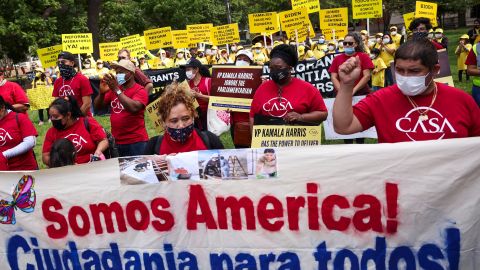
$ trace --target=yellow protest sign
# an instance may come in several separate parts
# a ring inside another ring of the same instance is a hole
[[[162,27],[164,28],[160,28],[148,30],[144,31],[145,44],[148,50],[151,50],[163,48],[172,47],[172,38],[171,27]]]
[[[57,65],[57,61],[59,53],[61,52],[63,48],[62,45],[56,45],[50,47],[38,49],[37,54],[44,68],[52,67]]]
[[[339,39],[337,37],[344,37],[348,32],[348,8],[344,7],[346,8],[322,9],[321,9],[319,14],[320,16],[320,27],[327,40]],[[335,33],[332,31],[335,30]]]
[[[308,15],[307,8],[304,7],[297,9],[283,12],[279,13],[279,18],[282,30],[287,32],[287,34],[290,33],[295,33],[295,30],[299,31],[300,30],[305,28],[305,25],[309,24],[309,20]],[[293,36],[288,36],[289,39]]]
[[[298,40],[301,41],[302,41],[306,39],[309,34],[310,39],[311,38],[315,37],[315,33],[312,25],[310,21],[309,19],[308,24],[305,24],[303,28],[299,29],[297,29],[297,33],[296,33],[294,29],[290,30],[291,31],[286,31],[287,35],[287,37],[291,38],[295,38],[297,34]]]
[[[189,48],[189,43],[190,45],[188,31],[186,30],[173,30],[171,31],[172,35],[173,47],[176,49]]]
[[[140,54],[144,54],[145,50],[145,42],[144,37],[137,34],[125,37],[120,39],[121,47],[124,48],[128,49],[130,51],[130,55],[131,57],[135,57]]]
[[[212,34],[213,24],[196,24],[194,25],[187,25],[186,29],[187,29],[189,37],[189,43],[203,43],[210,42],[212,38]]]
[[[266,34],[270,34],[279,31],[279,27],[278,16],[276,12],[269,12],[265,13],[258,13],[250,14],[248,15],[250,31],[252,33]]]
[[[382,0],[352,0],[352,7],[353,19],[379,18],[381,18],[383,15]]]
[[[404,22],[406,28],[409,29],[407,28],[411,25],[410,24],[413,20],[415,16],[415,12],[411,12],[409,13],[403,14]]]
[[[55,98],[51,96],[53,91],[53,86],[38,86],[38,87],[30,89],[27,90],[27,94],[29,101],[30,106],[29,110],[35,110],[44,109],[48,108]]]
[[[99,44],[99,48],[100,58],[105,61],[113,61],[117,60],[118,52],[121,48],[121,46],[120,42],[113,42],[109,43],[101,43]]]
[[[146,113],[150,120],[152,121],[157,134],[163,134],[164,130],[161,119],[161,117],[159,109],[160,97],[149,104],[146,108]]]
[[[290,147],[313,146],[321,145],[321,126],[295,126],[257,125],[253,127],[251,148],[272,147]]]
[[[429,18],[433,27],[437,27],[437,4],[435,3],[428,2],[416,1],[415,18],[423,17],[428,18]]]
[[[67,51],[73,54],[92,53],[93,53],[93,49],[92,34],[90,33],[80,33],[78,34],[62,34],[62,46],[64,51]]]
[[[292,8],[292,10],[298,9],[299,8],[306,7],[308,12],[308,13],[312,13],[319,12],[320,8],[320,1],[318,0],[291,0]]]
[[[213,44],[216,45],[222,45],[241,42],[240,41],[238,24],[236,23],[232,23],[234,24],[229,24],[225,25],[217,26],[213,28]]]

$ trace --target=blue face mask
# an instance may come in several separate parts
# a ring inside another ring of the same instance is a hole
[[[351,47],[346,47],[345,49],[344,47],[344,51],[347,55],[351,55],[355,53],[355,48]]]
[[[122,85],[126,83],[126,78],[125,80],[126,74],[121,73],[117,73],[119,74],[116,74],[116,79],[119,85]]]

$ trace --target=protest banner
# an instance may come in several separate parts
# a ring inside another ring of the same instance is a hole
[[[438,26],[437,21],[437,3],[426,2],[420,1],[416,1],[415,15],[415,19],[416,18],[422,17],[429,18],[433,27],[434,27]]]
[[[180,68],[170,68],[168,69],[144,70],[145,75],[147,75],[152,82],[153,83],[154,91],[161,87],[163,87],[173,82],[174,81],[178,81],[180,82],[185,80],[186,79],[185,70]]]
[[[408,31],[408,28],[415,17],[415,12],[411,12],[409,13],[403,14],[403,17],[405,26],[407,29]]]
[[[48,108],[55,98],[51,96],[53,91],[53,86],[37,86],[36,88],[28,89],[27,90],[27,95],[29,102],[30,105],[29,110],[33,111],[35,110],[44,109]]]
[[[118,56],[118,53],[121,48],[121,46],[120,42],[111,42],[109,43],[99,43],[99,48],[100,58],[105,61],[116,61]]]
[[[146,114],[150,120],[153,124],[154,128],[157,133],[157,135],[159,134],[163,134],[164,130],[161,119],[161,116],[159,110],[159,106],[160,98],[157,98],[157,99],[150,103],[146,108]]]
[[[342,38],[348,33],[348,8],[344,7],[346,8],[321,9],[319,14],[320,22],[320,27],[327,40],[332,40]],[[335,30],[335,36],[333,36],[333,31],[331,30]]]
[[[256,90],[262,82],[261,78],[263,69],[260,67],[222,67],[214,66],[212,69],[212,82],[209,101],[209,108],[217,110],[229,110],[243,112],[249,112],[251,103]]]
[[[279,13],[279,19],[282,30],[288,33],[294,33],[299,31],[306,28],[304,27],[310,23],[306,6],[298,9],[286,11]],[[295,38],[295,35],[291,35],[287,38]]]
[[[251,148],[276,147],[292,147],[317,146],[321,145],[321,126],[301,126],[271,125],[255,125],[253,127]]]
[[[236,43],[240,42],[240,39],[238,25],[237,23],[232,23],[234,24],[230,24],[213,27],[213,34],[212,41],[214,45],[222,45]]]
[[[126,37],[121,38],[120,41],[121,47],[124,48],[128,49],[130,52],[130,56],[133,57],[137,57],[137,55],[140,55],[145,53],[145,41],[144,37],[137,34],[135,35],[131,35]]]
[[[292,10],[298,9],[299,8],[306,7],[308,13],[312,13],[319,12],[320,10],[320,1],[318,0],[291,0]]]
[[[53,269],[53,264],[63,269],[308,269],[477,269],[480,244],[477,238],[480,227],[478,220],[480,197],[480,172],[477,167],[480,156],[480,138],[354,146],[337,145],[316,147],[265,149],[239,149],[230,154],[223,151],[205,151],[184,153],[164,159],[152,156],[113,159],[74,166],[23,173],[1,173],[0,189],[4,203],[0,239],[0,264],[5,269]],[[234,165],[239,178],[247,174],[247,179],[235,181],[210,181],[233,171]],[[167,181],[142,184],[141,177],[151,174]]]
[[[188,31],[186,30],[173,30],[171,31],[172,35],[173,46],[176,50],[177,49],[189,48],[189,43],[190,45]]]
[[[197,24],[193,25],[187,25],[186,30],[187,28],[189,38],[189,42],[190,44],[195,43],[202,43],[211,42],[212,36],[213,24]]]
[[[266,13],[258,13],[250,14],[248,15],[250,31],[251,33],[266,34],[271,34],[280,30],[279,25],[278,18],[278,14],[275,12],[268,12]]]
[[[63,51],[67,51],[73,54],[92,53],[93,53],[93,47],[92,34],[90,33],[80,33],[78,34],[62,34],[62,49]]]
[[[162,27],[164,28],[160,28],[148,30],[144,31],[145,44],[148,50],[151,50],[163,48],[172,47],[173,43],[172,42],[172,38],[171,27]]]
[[[384,15],[383,14],[382,0],[352,0],[352,7],[353,19],[359,19],[376,18],[380,18]]]
[[[41,63],[43,68],[53,67],[57,65],[58,56],[62,50],[63,49],[62,45],[57,45],[49,47],[43,48],[37,50],[37,54]]]
[[[325,139],[328,140],[344,139],[365,138],[378,138],[376,130],[373,126],[371,128],[362,132],[352,134],[348,135],[343,135],[339,134],[334,131],[333,122],[333,106],[335,99],[333,98],[325,98],[324,101],[328,111],[328,115],[326,121],[323,122],[323,126],[325,134]],[[362,99],[366,96],[352,96],[352,105],[354,105]]]

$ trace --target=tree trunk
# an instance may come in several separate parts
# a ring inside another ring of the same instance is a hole
[[[99,59],[99,45],[98,47],[99,41],[99,17],[102,0],[88,0],[87,22],[87,26],[89,30],[92,34],[93,47],[94,49],[93,55],[95,59]]]
[[[461,27],[466,27],[466,10],[464,9],[462,10],[457,13],[458,19],[458,25],[459,29]]]

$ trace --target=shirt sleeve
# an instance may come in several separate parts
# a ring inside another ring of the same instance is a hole
[[[21,86],[16,83],[14,83],[13,88],[13,93],[14,103],[17,104],[29,104],[29,101],[27,96],[25,92],[22,88]]]
[[[139,87],[139,88],[134,94],[132,97],[133,100],[141,102],[145,107],[148,103],[148,95],[144,88],[143,87]]]
[[[97,143],[107,138],[106,135],[104,128],[93,118],[91,117],[87,117],[87,120],[89,124],[90,135],[94,142]]]
[[[473,49],[471,49],[468,54],[465,62],[466,65],[477,65],[476,56]]]
[[[370,94],[372,95],[369,95],[353,106],[353,113],[357,118],[361,124],[363,128],[363,130],[369,129],[370,127],[374,126],[374,120],[373,113],[371,109],[374,104],[373,105],[374,99],[372,96],[375,94]]]
[[[93,94],[93,91],[91,86],[90,81],[88,78],[83,75],[80,75],[82,79],[81,79],[80,83],[81,95],[82,97],[87,96],[89,96]]]
[[[42,153],[49,153],[51,149],[51,147],[55,140],[55,131],[53,127],[51,127],[47,132],[44,141],[42,151]]]

